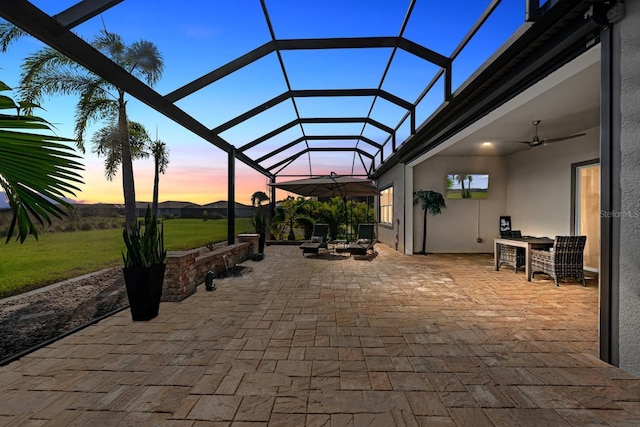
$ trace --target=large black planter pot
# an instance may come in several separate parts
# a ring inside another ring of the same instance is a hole
[[[155,318],[158,314],[160,301],[162,293],[163,282],[166,264],[158,264],[151,267],[129,267],[123,268],[123,271],[132,318],[133,321],[146,321]]]
[[[259,238],[258,247],[258,253],[264,253],[265,244],[266,242],[266,238],[265,234],[260,234]]]

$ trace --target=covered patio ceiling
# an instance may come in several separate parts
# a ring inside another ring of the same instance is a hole
[[[132,1],[111,0],[64,2],[14,0],[0,2],[0,16],[120,87],[139,100],[274,181],[277,177],[326,175],[334,171],[344,175],[373,177],[381,166],[408,158],[431,143],[428,131],[438,129],[446,115],[461,108],[488,87],[488,81],[474,87],[470,98],[468,81],[486,61],[512,56],[491,74],[496,80],[525,59],[507,51],[532,31],[534,20],[541,23],[526,43],[532,44],[568,25],[565,15],[578,16],[588,7],[588,2],[575,0],[502,2],[498,0],[438,3],[410,0],[405,2],[315,1],[302,6],[288,1],[268,0],[222,4],[209,8],[231,16],[237,31],[213,45],[209,39],[183,38],[177,28],[188,27],[201,12],[202,4],[162,2],[141,11]],[[175,31],[174,43],[158,46],[161,52],[167,52],[165,78],[153,89],[122,70],[87,43],[102,25],[114,32],[123,32],[134,21],[143,30],[151,25]],[[182,64],[174,49],[184,49]],[[188,55],[195,66],[184,67]],[[540,22],[549,14],[548,23]]]

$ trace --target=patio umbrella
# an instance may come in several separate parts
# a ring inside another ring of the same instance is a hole
[[[361,179],[348,176],[340,176],[333,173],[331,175],[269,184],[271,186],[303,196],[327,197],[342,196],[345,207],[345,226],[349,224],[347,216],[347,196],[379,196],[380,192],[373,184],[370,180]]]
[[[381,193],[373,184],[370,180],[361,179],[348,176],[330,175],[290,181],[268,184],[271,186],[303,196],[329,197],[338,196],[377,196]]]

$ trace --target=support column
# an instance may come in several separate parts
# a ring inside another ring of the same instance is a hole
[[[235,148],[232,148],[228,153],[228,207],[227,213],[228,223],[228,245],[231,245],[235,244]]]
[[[601,30],[601,83],[600,152],[601,174],[601,212],[620,212],[619,175],[620,177],[619,138],[619,88],[613,78],[619,71],[615,61],[618,61],[612,28]],[[619,263],[619,244],[620,220],[612,215],[601,215],[600,272],[600,358],[604,361],[615,365],[619,365],[618,304],[619,271],[617,267]]]
[[[413,239],[414,229],[415,225],[413,212],[414,208],[413,203],[414,179],[414,168],[410,165],[405,165],[404,168],[405,175],[404,180],[404,214],[404,247],[406,255],[412,255],[414,246]]]
[[[270,190],[270,217],[271,221],[273,219],[275,215],[276,197],[276,187],[271,185]],[[272,176],[270,179],[271,184],[275,184],[276,180],[275,176]]]

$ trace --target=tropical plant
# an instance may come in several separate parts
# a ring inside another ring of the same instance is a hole
[[[303,230],[304,239],[306,240],[311,239],[312,234],[314,226],[316,222],[314,219],[307,215],[302,215],[296,216],[295,221],[295,225]]]
[[[275,220],[277,213],[270,225],[270,230],[271,234],[274,238],[278,240],[282,240],[284,235],[284,232],[286,225],[284,222],[279,221],[275,221]]]
[[[119,141],[121,145],[123,189],[125,206],[125,218],[127,227],[132,227],[136,220],[135,188],[132,164],[131,148],[129,142],[125,94],[124,90],[96,75],[52,48],[46,47],[27,57],[22,67],[21,80],[21,94],[25,100],[31,103],[39,103],[45,95],[64,94],[79,94],[79,100],[76,106],[75,131],[75,138],[78,148],[84,151],[83,137],[86,129],[91,122],[106,119],[117,124]],[[158,81],[163,71],[163,60],[157,48],[153,43],[142,40],[126,45],[119,35],[102,30],[93,41],[92,45],[128,72],[152,85]],[[0,47],[5,51],[12,42],[26,33],[15,29],[12,24],[4,23],[0,25]]]
[[[272,224],[272,226],[276,231],[279,224],[283,224],[288,227],[289,231],[287,239],[290,240],[295,240],[295,235],[294,230],[296,226],[296,218],[301,216],[302,209],[306,202],[306,201],[303,197],[293,198],[292,196],[288,196],[285,200],[283,200],[277,208]]]
[[[259,245],[258,252],[263,254],[266,238],[267,221],[264,215],[260,210],[261,204],[263,202],[271,200],[263,191],[257,191],[252,194],[251,199],[252,204],[255,208],[254,213],[254,217],[250,221],[256,233],[259,234]]]
[[[424,191],[422,189],[413,193],[413,205],[420,204],[424,214],[423,227],[423,235],[422,248],[420,252],[422,254],[426,254],[426,244],[427,222],[427,212],[433,216],[440,214],[446,206],[444,198],[441,193],[429,190]]]
[[[252,205],[257,207],[261,206],[261,203],[270,200],[269,196],[264,192],[260,191],[257,191],[253,193],[251,197],[251,201]]]
[[[322,203],[319,207],[317,211],[318,218],[317,221],[329,224],[329,235],[332,240],[337,239],[340,233],[340,226],[344,217],[344,210],[342,201],[340,197],[335,197],[328,202]]]
[[[93,134],[92,139],[93,146],[92,151],[100,157],[104,157],[105,176],[108,181],[112,181],[115,177],[119,168],[122,163],[122,146],[118,137],[118,129],[117,124],[112,122],[108,125],[100,129]],[[149,156],[146,147],[151,141],[146,129],[142,124],[132,121],[128,121],[128,132],[130,151],[132,160],[145,158]]]
[[[144,228],[139,220],[131,227],[125,227],[123,233],[123,237],[126,247],[126,253],[122,253],[124,267],[150,267],[159,264],[163,264],[166,259],[166,250],[164,246],[164,231],[162,222],[158,228],[158,219],[152,214],[150,206],[147,207],[144,220]]]
[[[264,216],[260,212],[256,210],[253,217],[251,218],[250,219],[250,223],[254,229],[257,234],[260,234],[261,237],[265,235],[266,231],[266,221]]]
[[[156,138],[150,145],[150,151],[154,161],[154,185],[153,189],[152,212],[157,218],[158,214],[159,181],[159,175],[165,173],[168,167],[169,161],[169,151],[166,143],[160,140]]]
[[[74,149],[64,144],[74,140],[38,133],[44,131],[51,131],[52,127],[47,121],[39,117],[22,113],[25,108],[32,110],[37,107],[34,103],[17,102],[7,95],[0,95],[0,111],[10,110],[10,113],[0,113],[0,186],[5,193],[13,214],[7,237],[7,243],[14,235],[22,243],[30,235],[39,236],[33,219],[43,225],[45,221],[51,225],[51,215],[59,218],[72,208],[71,204],[64,198],[66,194],[75,196],[75,191],[80,191],[76,184],[82,184],[82,179],[78,172],[83,170],[82,164],[77,161],[80,157],[74,153]],[[0,81],[0,92],[5,92],[11,89]]]
[[[452,175],[447,175],[446,180],[446,187],[447,191],[451,190],[452,189],[454,185],[454,181]]]
[[[267,222],[263,214],[256,209],[254,213],[254,217],[250,218],[250,222],[254,229],[257,234],[259,235],[257,253],[262,254],[264,253],[264,251],[266,240],[266,234]]]

